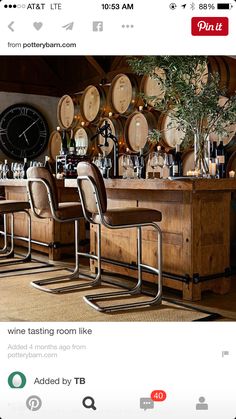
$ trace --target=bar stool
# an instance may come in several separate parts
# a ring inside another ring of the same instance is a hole
[[[3,236],[3,246],[0,250],[0,255],[6,253],[7,251],[7,218],[6,214],[0,214],[3,218],[3,231],[0,231],[1,236]],[[5,198],[4,196],[0,196],[0,201],[5,200]]]
[[[85,274],[80,274],[79,269],[79,256],[91,258],[90,254],[79,252],[79,220],[84,219],[82,208],[79,202],[67,202],[59,203],[58,200],[57,188],[55,180],[52,174],[46,168],[40,167],[30,167],[27,171],[27,190],[31,209],[34,215],[39,218],[52,218],[60,223],[74,222],[75,240],[75,268],[71,275],[56,277],[33,281],[31,283],[34,287],[46,292],[58,294],[75,291],[82,288],[94,286],[100,284],[100,277],[99,273],[95,277]],[[91,280],[77,284],[54,288],[45,287],[45,285],[49,285],[66,283],[70,283],[70,281],[80,280],[86,278]]]
[[[10,265],[25,262],[29,262],[31,259],[31,219],[30,215],[28,211],[30,208],[29,202],[22,201],[8,200],[0,200],[0,213],[3,217],[4,230],[1,232],[4,238],[4,243],[3,247],[0,251],[0,265]],[[16,236],[14,234],[14,213],[23,213],[27,214],[28,226],[28,237]],[[28,245],[26,255],[22,257],[16,258],[12,261],[6,260],[14,256],[15,246],[15,239],[23,241],[27,241]],[[11,219],[10,226],[10,249],[8,249],[7,236],[7,215],[10,215]]]
[[[135,308],[141,308],[154,305],[161,303],[162,291],[162,237],[161,228],[155,223],[161,221],[162,216],[160,212],[156,210],[141,208],[129,208],[107,209],[107,198],[106,191],[103,179],[99,170],[95,165],[87,162],[80,162],[77,167],[78,178],[77,179],[81,203],[83,210],[84,216],[88,222],[98,225],[98,238],[97,242],[98,252],[96,259],[98,264],[98,271],[101,272],[101,224],[109,229],[137,228],[137,239],[138,253],[137,257],[138,275],[138,281],[134,288],[127,291],[122,291],[98,294],[91,295],[87,295],[83,298],[87,303],[97,310],[103,312],[109,312],[119,310]],[[101,306],[96,301],[121,297],[141,295],[142,279],[142,270],[143,268],[157,275],[157,289],[155,297],[147,301],[129,302],[123,304]],[[157,268],[142,263],[142,227],[151,226],[157,231],[157,244],[158,248],[157,263]]]

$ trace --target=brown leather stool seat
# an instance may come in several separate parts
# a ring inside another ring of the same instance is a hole
[[[0,200],[0,214],[9,213],[19,212],[30,209],[30,205],[29,202],[22,201],[6,200]]]
[[[156,223],[161,221],[162,217],[161,212],[147,208],[126,208],[108,209],[106,191],[104,182],[99,170],[95,165],[87,162],[80,162],[77,167],[78,178],[77,179],[81,203],[83,208],[84,216],[87,221],[98,226],[97,237],[97,269],[101,277],[101,225],[109,229],[137,228],[138,259],[137,257],[138,281],[135,287],[130,290],[99,294],[88,295],[84,297],[85,301],[97,310],[106,312],[134,308],[141,308],[161,303],[162,291],[162,234],[160,228]],[[155,297],[148,300],[144,300],[142,295],[141,301],[130,303],[130,302],[113,305],[101,306],[96,301],[107,299],[120,298],[141,295],[142,281],[142,272],[143,268],[157,275],[157,289]],[[141,229],[146,226],[153,227],[157,233],[157,245],[158,249],[157,256],[157,267],[153,267],[142,263],[142,240]]]
[[[57,294],[75,291],[80,289],[97,285],[100,280],[98,276],[93,277],[88,275],[82,275],[79,271],[79,256],[90,258],[89,254],[79,252],[79,220],[84,219],[81,204],[78,202],[67,202],[59,203],[56,182],[53,176],[46,168],[40,167],[30,167],[27,171],[27,188],[29,199],[31,209],[36,217],[41,218],[52,218],[60,223],[73,222],[75,230],[75,269],[71,275],[49,278],[41,280],[32,281],[31,284],[35,287],[43,291]],[[69,284],[65,286],[54,287],[55,283],[60,285],[64,283]],[[84,283],[85,278],[90,280],[85,282]],[[48,287],[47,285],[52,285],[52,287]]]
[[[159,211],[142,208],[126,208],[122,209],[118,208],[119,209],[113,209],[108,211],[103,214],[103,220],[111,226],[124,226],[128,224],[142,224],[149,223],[154,221],[159,223],[163,217]],[[95,224],[101,223],[101,219],[99,214],[93,214],[92,218]]]
[[[28,250],[26,255],[22,257],[17,258],[10,262],[8,261],[1,262],[1,265],[5,264],[9,265],[10,264],[14,264],[23,262],[27,262],[31,260],[31,220],[29,212],[30,206],[29,202],[25,201],[8,200],[2,199],[4,200],[0,200],[0,214],[3,215],[4,225],[4,231],[0,233],[4,236],[4,245],[0,252],[1,255],[0,260],[7,258],[14,257],[14,241],[15,237],[14,232],[14,214],[20,212],[26,213],[28,220],[28,238],[17,236],[17,240],[23,240],[28,242]],[[8,251],[7,234],[7,214],[10,214],[11,218],[11,230],[10,235],[11,241],[10,248]]]

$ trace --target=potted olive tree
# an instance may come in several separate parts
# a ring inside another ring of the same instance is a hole
[[[171,112],[181,130],[185,132],[184,146],[191,142],[194,143],[195,159],[195,169],[202,174],[208,173],[208,161],[206,158],[206,152],[209,142],[209,135],[213,133],[220,137],[228,136],[228,129],[230,125],[236,122],[236,94],[223,100],[219,100],[226,95],[226,89],[217,73],[210,74],[208,70],[208,61],[207,57],[199,56],[146,56],[142,57],[133,57],[129,59],[129,63],[133,71],[139,75],[147,75],[154,79],[158,80],[160,87],[160,96],[144,97],[144,100],[152,100],[153,107],[162,112]],[[158,142],[163,134],[160,130],[154,130],[152,134],[152,139]]]

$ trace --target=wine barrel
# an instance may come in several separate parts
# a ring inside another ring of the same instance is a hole
[[[226,125],[225,129],[227,133],[226,135],[222,137],[223,142],[226,150],[228,154],[230,154],[234,151],[236,150],[236,142],[234,136],[235,138],[236,130],[236,115],[235,118],[235,122],[234,124]],[[211,141],[217,141],[217,143],[219,139],[219,135],[213,132],[209,135]],[[220,96],[219,101],[219,105],[223,107],[228,99],[228,98],[224,96]]]
[[[141,80],[140,87],[140,92],[146,97],[146,101],[149,106],[154,106],[157,100],[161,101],[164,98],[165,94],[165,90],[163,86],[162,80],[165,81],[166,77],[165,71],[162,69],[157,67],[154,72],[160,79],[160,80],[152,77],[150,76],[143,76]],[[156,99],[151,99],[152,95],[156,97]]]
[[[77,153],[79,148],[80,150],[84,152],[80,154],[82,155],[86,154],[92,157],[95,154],[96,150],[95,141],[91,141],[91,138],[95,135],[96,131],[96,127],[84,126],[79,126],[75,129],[74,134],[74,140],[75,138]],[[84,148],[84,150],[81,149]]]
[[[139,101],[138,92],[139,94],[137,77],[133,75],[128,76],[124,74],[117,74],[112,81],[109,90],[108,94],[107,103],[112,113],[126,115],[132,112],[138,104]]]
[[[54,161],[56,161],[56,156],[60,154],[62,144],[61,139],[61,135],[59,131],[55,130],[51,132],[49,140],[48,149],[48,154],[50,158]]]
[[[160,142],[161,145],[168,151],[174,148],[177,144],[181,144],[183,140],[185,137],[185,132],[182,126],[179,124],[177,119],[174,114],[174,110],[170,110],[161,114],[158,121],[158,128],[161,132],[162,134],[162,138]]]
[[[75,95],[75,99],[78,106],[83,121],[90,123],[99,119],[103,113],[106,105],[106,91],[100,86],[89,85],[83,92]]]
[[[57,111],[57,116],[58,122],[61,128],[66,129],[73,128],[77,125],[82,122],[90,123],[98,120],[105,111],[106,103],[106,89],[102,87],[98,86],[89,85],[83,92],[74,94],[73,96],[65,95],[60,99],[58,104]]]
[[[233,154],[236,150],[236,136],[234,136],[225,146],[225,152],[229,155]]]
[[[182,156],[182,157],[183,175],[186,176],[188,171],[193,171],[194,169],[194,150],[190,149],[190,150],[185,151]]]
[[[98,129],[104,126],[105,122],[109,123],[109,124],[111,128],[111,133],[116,137],[118,141],[119,149],[121,149],[124,143],[124,127],[126,119],[122,117],[117,118],[113,117],[107,118],[109,117],[106,117],[102,118],[98,125]],[[112,151],[114,146],[114,142],[110,139],[108,141],[108,146],[106,147],[102,147],[102,149],[108,156]],[[98,147],[98,152],[100,153],[101,152],[101,148],[98,146],[104,144],[105,138],[100,134],[97,139],[96,143]]]
[[[157,120],[154,113],[146,111],[141,112],[137,111],[130,115],[126,122],[125,127],[125,139],[127,146],[131,151],[138,152],[143,149],[148,147],[148,137],[150,133],[153,129],[157,128]]]
[[[229,172],[233,170],[234,171],[236,172],[236,151],[234,151],[231,155],[228,161],[226,168],[226,175],[229,176]]]
[[[225,88],[226,90],[226,94],[230,96],[231,95],[235,94],[236,90],[236,61],[234,58],[226,56],[212,56],[208,57],[208,59],[209,63],[208,68],[209,66],[209,70],[213,75],[218,72],[220,79],[220,84],[221,88]]]
[[[77,123],[77,118],[75,110],[75,105],[74,101],[72,97],[68,95],[63,95],[60,99],[58,103],[57,110],[57,119],[59,124],[62,129],[68,129],[74,127]]]

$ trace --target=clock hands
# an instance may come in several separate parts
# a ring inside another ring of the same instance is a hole
[[[20,137],[24,136],[27,143],[28,144],[29,144],[28,140],[25,134],[33,125],[37,123],[40,118],[39,118],[35,121],[22,132],[18,137],[18,138],[22,138]]]
[[[29,145],[29,142],[26,136],[25,132],[21,134],[23,134],[24,135],[26,143]],[[20,134],[19,139],[21,136]]]

